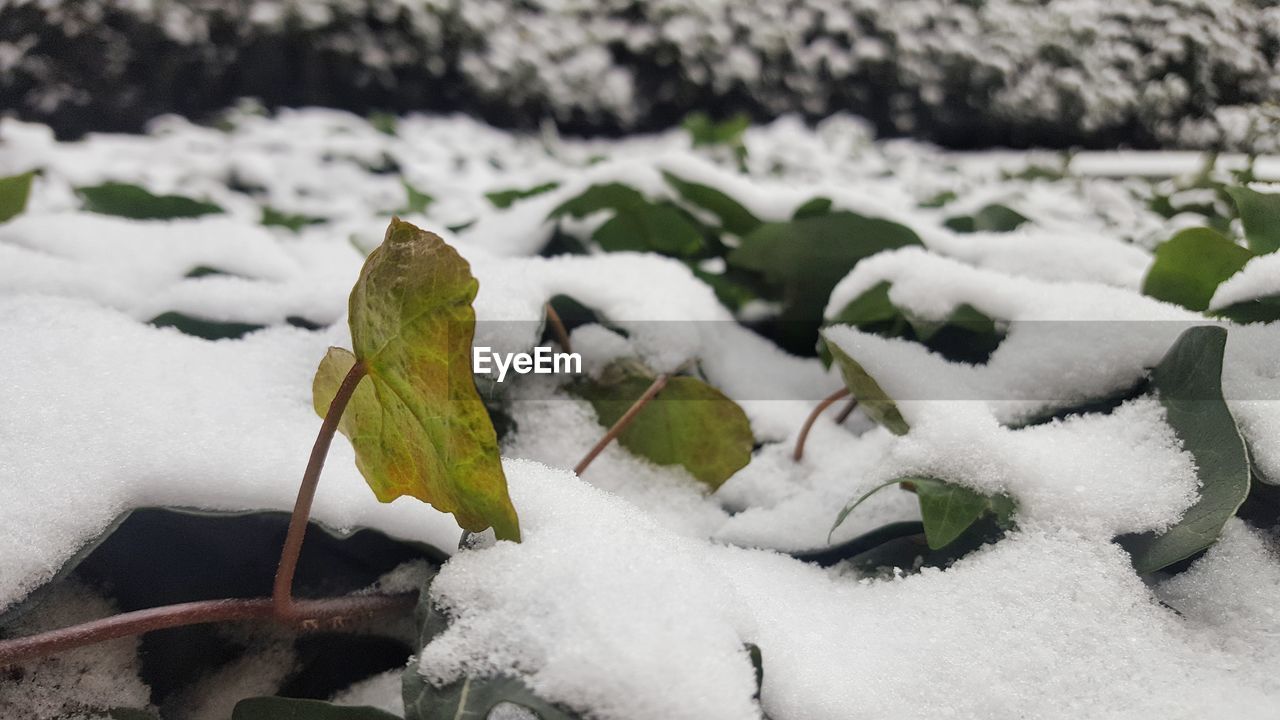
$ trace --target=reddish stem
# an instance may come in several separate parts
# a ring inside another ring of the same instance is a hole
[[[849,402],[834,419],[835,424],[843,424],[844,422],[858,405],[858,402],[856,398],[852,398]]]
[[[555,310],[550,302],[545,304],[545,309],[548,322],[557,341],[561,346],[562,350],[566,353],[572,352],[569,337],[569,333],[562,319]]]
[[[574,469],[575,474],[581,475],[590,464],[634,419],[639,413],[666,385],[670,378],[670,374],[664,373],[659,375],[645,391],[614,424],[577,465]]]
[[[797,439],[793,454],[793,460],[797,462],[802,460],[804,447],[809,433],[820,414],[837,401],[849,395],[849,388],[842,388],[822,400],[809,415],[802,427]]]
[[[366,373],[366,367],[358,360],[350,369],[340,385],[327,411],[316,439],[296,499],[274,582],[272,597],[276,616],[284,621],[294,617],[297,611],[292,595],[292,585],[312,506],[322,469],[342,415],[357,386]]]

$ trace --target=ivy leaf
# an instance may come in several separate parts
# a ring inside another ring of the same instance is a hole
[[[266,205],[262,210],[261,224],[265,226],[273,226],[284,227],[294,232],[300,232],[303,227],[310,225],[326,223],[325,218],[282,212]]]
[[[1147,274],[1142,287],[1143,294],[1194,310],[1206,311],[1218,285],[1239,271],[1254,255],[1249,250],[1237,245],[1225,236],[1209,228],[1190,228],[1179,232],[1156,249],[1154,262]]]
[[[1234,201],[1241,219],[1247,244],[1255,254],[1266,254],[1280,250],[1280,194],[1272,193],[1260,193],[1244,187],[1228,187],[1224,190]]]
[[[945,226],[958,233],[991,232],[1010,232],[1030,220],[1016,211],[1002,204],[990,204],[985,206],[972,215],[951,217],[944,222]]]
[[[927,320],[894,305],[889,297],[890,283],[886,281],[878,283],[851,301],[830,320],[831,325],[852,325],[863,331],[886,337],[902,338],[920,343],[951,361],[977,364],[986,362],[1003,341],[1005,334],[997,325],[995,320],[967,303],[959,305],[943,321]]]
[[[355,448],[357,465],[378,499],[386,503],[407,494],[455,516],[460,526],[475,533],[492,526],[499,539],[520,540],[518,521],[507,491],[493,425],[475,387],[469,358],[476,318],[471,304],[479,287],[466,261],[438,236],[396,219],[390,224],[383,243],[369,255],[350,296],[349,317],[354,353],[332,347],[321,363],[313,385],[315,408],[323,416],[347,372],[357,360],[364,364],[368,376],[357,387],[338,426]]]
[[[401,184],[405,191],[406,195],[406,202],[404,206],[396,212],[403,214],[425,214],[430,205],[435,201],[434,197],[418,190],[406,181],[401,178]]]
[[[699,481],[714,490],[750,461],[754,440],[748,419],[741,408],[717,389],[697,378],[680,376],[670,378],[664,389],[638,413],[618,438],[618,442],[632,452],[659,465],[682,465]],[[584,381],[572,386],[572,392],[591,403],[602,425],[610,428],[651,385],[654,377],[636,364],[623,362],[609,366],[598,381]]]
[[[831,198],[821,197],[816,197],[802,204],[793,212],[792,219],[797,220],[829,214],[833,204]]]
[[[34,176],[34,171],[21,174],[0,178],[0,222],[5,222],[24,211],[28,201]]]
[[[905,435],[910,427],[901,414],[896,404],[865,369],[855,360],[835,343],[827,339],[826,344],[839,366],[846,386],[857,400],[860,407],[867,416],[896,435]]]
[[[510,189],[486,193],[486,197],[496,208],[507,209],[517,201],[542,194],[558,188],[559,182],[549,182],[526,189]]]
[[[400,720],[397,716],[377,708],[362,706],[341,706],[320,700],[279,697],[254,697],[239,701],[233,709],[231,720]]]
[[[159,315],[148,322],[155,327],[172,327],[185,334],[210,340],[238,339],[252,332],[263,329],[265,325],[228,321],[217,321],[193,316],[178,312],[170,311]]]
[[[611,210],[615,214],[596,230],[591,238],[607,251],[653,251],[676,257],[686,257],[697,254],[704,246],[704,238],[699,228],[689,217],[673,204],[665,202],[652,203],[636,190],[617,182],[591,186],[581,194],[564,202],[550,213],[551,218],[567,215],[580,218],[602,211]]]
[[[701,112],[694,112],[687,116],[681,126],[690,133],[694,147],[713,145],[736,145],[741,143],[742,136],[750,124],[750,116],[741,113],[719,122],[712,120],[710,116]]]
[[[141,220],[162,220],[197,217],[225,212],[219,205],[176,195],[154,195],[142,187],[123,183],[109,182],[96,186],[76,188],[76,192],[82,197],[86,211]]]
[[[761,221],[757,217],[735,200],[719,190],[709,186],[684,180],[668,172],[663,172],[664,178],[685,200],[714,214],[719,218],[724,229],[739,236],[746,235],[761,225]]]
[[[1189,329],[1182,333],[1152,373],[1151,384],[1166,412],[1167,421],[1195,462],[1200,483],[1199,498],[1175,525],[1160,534],[1144,533],[1121,538],[1121,543],[1130,551],[1135,568],[1142,574],[1154,572],[1189,557],[1213,544],[1217,539],[1225,522],[1234,515],[1248,494],[1250,486],[1250,466],[1244,442],[1223,398],[1221,387],[1222,360],[1228,331],[1222,327],[1202,326]]]
[[[917,494],[926,541],[930,550],[942,549],[955,541],[987,513],[993,515],[997,525],[1003,528],[1011,526],[1015,505],[1009,497],[1002,494],[986,495],[966,487],[932,478],[914,476],[895,479],[873,488],[840,511],[831,531],[839,527],[852,511],[873,494],[891,485],[905,485]]]
[[[783,307],[780,318],[787,326],[787,336],[783,343],[792,349],[813,348],[831,290],[860,260],[879,252],[922,243],[916,233],[902,225],[881,219],[865,217],[851,212],[837,212],[788,222],[767,222],[744,237],[741,245],[728,256],[729,265],[762,273],[766,280],[780,288]]]
[[[1213,316],[1225,318],[1240,324],[1261,323],[1269,323],[1280,319],[1280,295],[1269,295],[1237,302],[1213,312]]]

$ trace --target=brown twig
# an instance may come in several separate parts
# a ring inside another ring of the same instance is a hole
[[[664,373],[659,375],[645,391],[615,423],[574,468],[575,474],[581,475],[593,460],[633,421],[635,417],[666,385],[670,378],[670,374]]]
[[[367,373],[363,362],[357,361],[344,378],[329,406],[314,444],[296,499],[274,581],[272,597],[275,613],[279,619],[288,620],[294,616],[296,609],[292,595],[292,585],[321,471],[341,417],[358,384]]]
[[[834,419],[834,422],[839,425],[844,423],[844,422],[858,405],[857,398],[851,398],[849,402]]]
[[[156,630],[216,622],[267,619],[277,619],[272,598],[236,598],[182,603],[120,614],[34,635],[0,641],[0,667],[70,649]],[[296,602],[292,607],[292,622],[305,630],[340,627],[359,617],[385,612],[411,609],[416,601],[415,593],[396,595],[360,595]]]
[[[563,321],[550,302],[545,304],[546,315],[553,334],[565,353],[572,352],[570,342],[568,330]]]
[[[793,460],[797,462],[802,460],[805,443],[811,428],[821,413],[836,402],[850,394],[849,388],[842,388],[821,401],[808,416],[799,433],[793,453]]]

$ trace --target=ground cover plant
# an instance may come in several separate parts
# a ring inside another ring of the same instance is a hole
[[[788,118],[766,125],[697,116],[667,134],[609,141],[511,135],[461,118],[371,118],[315,109],[268,115],[243,107],[212,128],[166,118],[144,136],[101,135],[64,143],[42,126],[0,121],[0,321],[12,383],[0,395],[0,715],[52,718],[687,718],[1269,716],[1279,696],[1276,527],[1280,519],[1276,313],[1279,198],[1268,159],[1159,155],[1140,173],[1119,154],[968,156],[905,141],[876,142],[861,122],[837,116],[812,129]],[[473,374],[472,347],[523,353],[542,343],[582,354],[583,372],[563,375]]]

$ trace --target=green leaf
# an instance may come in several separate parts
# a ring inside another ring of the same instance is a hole
[[[1166,420],[1195,462],[1200,483],[1199,498],[1175,525],[1161,533],[1145,533],[1123,537],[1120,542],[1130,551],[1135,568],[1142,574],[1154,572],[1189,557],[1213,544],[1217,539],[1225,522],[1233,516],[1248,494],[1250,486],[1250,465],[1244,443],[1222,395],[1221,384],[1222,360],[1227,337],[1226,328],[1211,326],[1190,328],[1182,333],[1152,373],[1151,384],[1166,412]]]
[[[668,172],[663,172],[664,177],[686,201],[711,212],[718,217],[725,230],[740,236],[745,235],[761,225],[761,221],[742,205],[721,191],[709,186],[684,180]]]
[[[901,414],[896,404],[864,368],[836,344],[827,339],[826,344],[840,368],[844,382],[858,402],[860,407],[867,416],[896,435],[905,435],[910,427]]]
[[[29,197],[34,175],[34,171],[21,174],[0,178],[0,222],[8,221],[25,210]]]
[[[938,193],[919,203],[919,207],[924,208],[939,208],[959,198],[955,191],[947,190]]]
[[[1272,193],[1260,193],[1244,187],[1228,187],[1224,190],[1234,201],[1241,219],[1248,248],[1256,254],[1265,254],[1274,252],[1280,249],[1280,194]]]
[[[313,385],[315,408],[323,416],[347,372],[358,359],[367,369],[367,377],[359,383],[339,426],[355,448],[357,465],[378,499],[386,503],[407,494],[455,516],[460,526],[475,533],[492,526],[499,539],[520,540],[518,520],[508,495],[493,425],[474,385],[470,354],[476,319],[472,304],[479,286],[466,261],[438,236],[396,219],[390,224],[383,243],[369,255],[349,298],[349,319],[354,353],[331,347],[320,366]]]
[[[741,408],[717,389],[696,378],[679,376],[670,379],[664,389],[639,412],[618,438],[618,442],[632,452],[659,465],[682,465],[698,480],[714,490],[750,461],[754,440],[748,419]],[[610,428],[649,387],[654,377],[634,364],[623,362],[608,367],[599,381],[583,381],[572,386],[572,392],[591,403],[602,425]]]
[[[1225,236],[1209,228],[1189,228],[1179,232],[1156,249],[1154,262],[1143,283],[1142,292],[1146,295],[1194,310],[1206,310],[1218,285],[1239,271],[1254,256],[1250,251],[1237,245]]]
[[[912,482],[918,498],[927,541],[930,548],[935,550],[949,545],[974,523],[983,513],[993,509],[992,498],[965,487],[928,478],[913,478]]]
[[[238,339],[252,332],[263,329],[264,325],[236,322],[224,322],[205,319],[178,312],[165,312],[148,321],[154,327],[172,327],[185,334],[210,340]]]
[[[435,201],[434,197],[426,193],[419,191],[402,178],[401,183],[406,193],[406,202],[404,206],[396,212],[400,214],[425,214],[430,205]]]
[[[95,186],[76,188],[77,193],[83,198],[85,211],[142,220],[161,220],[198,217],[203,215],[224,213],[223,209],[216,204],[176,195],[155,195],[138,186],[124,183],[110,182]]]
[[[989,204],[970,216],[955,216],[947,219],[943,224],[954,231],[962,233],[985,232],[1010,232],[1030,220],[1014,210],[1004,205],[998,204]]]
[[[554,218],[567,214],[576,218],[582,218],[603,210],[619,210],[647,203],[647,201],[641,193],[625,185],[618,183],[591,185],[581,194],[564,202],[551,211],[549,217]]]
[[[507,209],[517,201],[542,194],[558,188],[559,182],[549,182],[526,189],[510,189],[486,193],[486,197],[496,208]]]
[[[704,247],[704,238],[698,226],[681,210],[669,202],[651,202],[635,189],[616,183],[593,185],[581,194],[564,202],[549,214],[553,218],[568,214],[579,218],[610,209],[615,214],[596,230],[591,238],[607,251],[653,251],[676,257],[687,257],[697,253]]]
[[[833,204],[831,198],[821,197],[816,197],[802,204],[793,212],[792,219],[797,220],[829,214]]]
[[[325,218],[296,214],[285,213],[268,206],[262,208],[261,224],[265,226],[275,226],[284,227],[298,233],[304,226],[326,223]]]
[[[1280,319],[1280,295],[1269,295],[1244,301],[1237,302],[1213,312],[1212,315],[1228,319],[1234,322],[1242,324],[1259,323],[1269,323]]]
[[[231,720],[399,720],[398,716],[376,708],[364,706],[340,706],[320,700],[277,697],[255,697],[239,701],[233,709]]]
[[[876,218],[869,218],[850,212],[838,212],[825,215],[784,222],[765,223],[743,238],[742,244],[727,257],[731,266],[762,273],[767,281],[780,288],[783,307],[780,318],[788,327],[789,338],[784,338],[784,345],[813,348],[831,290],[858,262],[879,252],[922,243],[919,237],[906,226]]]
[[[715,145],[736,145],[741,143],[742,135],[750,124],[750,116],[740,113],[720,122],[713,121],[709,115],[701,112],[695,112],[686,117],[681,126],[690,133],[694,146]]]

